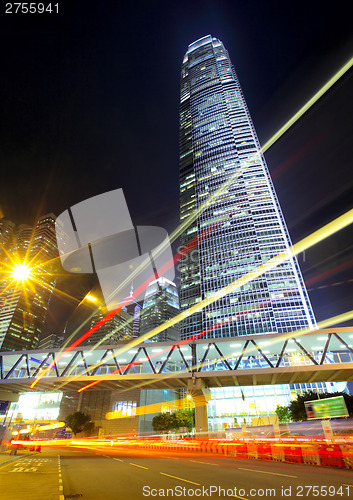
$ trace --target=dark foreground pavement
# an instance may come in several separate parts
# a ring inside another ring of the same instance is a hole
[[[194,454],[161,453],[96,447],[89,449],[64,449],[44,448],[41,453],[18,457],[9,463],[0,462],[0,470],[1,500],[30,500],[34,499],[59,500],[66,498],[76,498],[84,500],[135,500],[147,498],[248,498],[279,498],[310,498],[353,499],[353,472],[349,470],[281,463],[234,459],[230,457]]]

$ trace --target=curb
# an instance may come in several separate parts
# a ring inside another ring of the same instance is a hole
[[[17,460],[28,456],[32,456],[39,453],[40,452],[34,452],[34,453],[22,455],[7,461],[0,463],[0,468],[5,465]]]

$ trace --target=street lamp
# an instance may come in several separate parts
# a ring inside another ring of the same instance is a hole
[[[31,276],[31,269],[28,265],[24,264],[16,264],[13,268],[11,272],[12,278],[16,281],[23,281],[21,282],[28,280]]]
[[[195,427],[194,419],[193,416],[192,407],[191,405],[193,401],[193,398],[191,394],[189,392],[186,397],[186,399],[188,403],[188,409],[190,414],[190,418],[192,425],[192,427]]]
[[[88,300],[90,302],[97,302],[98,298],[92,295],[93,294],[88,293],[82,300],[81,302],[85,301],[83,300]]]

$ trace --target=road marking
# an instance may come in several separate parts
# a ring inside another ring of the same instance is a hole
[[[163,475],[179,480],[192,484],[201,486],[200,485],[200,483],[193,482],[189,480],[188,480],[178,477],[164,473],[160,472],[161,475]]]
[[[118,462],[123,462],[125,461],[117,458],[112,458],[115,460],[120,461]]]
[[[248,500],[248,498],[242,497],[235,495],[231,495],[229,496],[233,497],[243,500]]]
[[[131,463],[129,463],[130,465],[138,467],[144,469],[148,470],[148,468],[137,464]]]
[[[61,470],[61,458],[59,453],[58,456],[58,470],[59,488],[59,500],[63,500],[65,499],[63,491],[63,484]]]
[[[208,462],[200,461],[192,460],[188,460],[191,462],[203,464],[213,465],[215,466],[219,466],[219,464],[212,463]]]
[[[28,468],[22,467],[17,467],[12,470],[9,471],[9,473],[24,472],[35,472],[37,471],[37,467],[32,467]]]
[[[109,458],[111,457],[107,455],[103,455],[104,457]]]
[[[353,485],[347,484],[342,484],[345,486],[352,487],[353,489]]]
[[[275,473],[271,472],[263,471],[256,469],[256,470],[244,468],[238,468],[238,470],[242,470],[255,472],[260,473],[268,474],[282,476],[286,477],[297,478],[298,476],[289,475],[285,474]]]

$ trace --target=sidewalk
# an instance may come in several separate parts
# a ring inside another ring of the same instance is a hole
[[[11,455],[11,448],[5,449],[1,447],[0,448],[0,467],[6,463],[12,462],[12,461],[20,459],[26,456],[31,456],[38,453],[39,452],[31,451],[27,450],[29,449],[18,449],[16,455]]]

